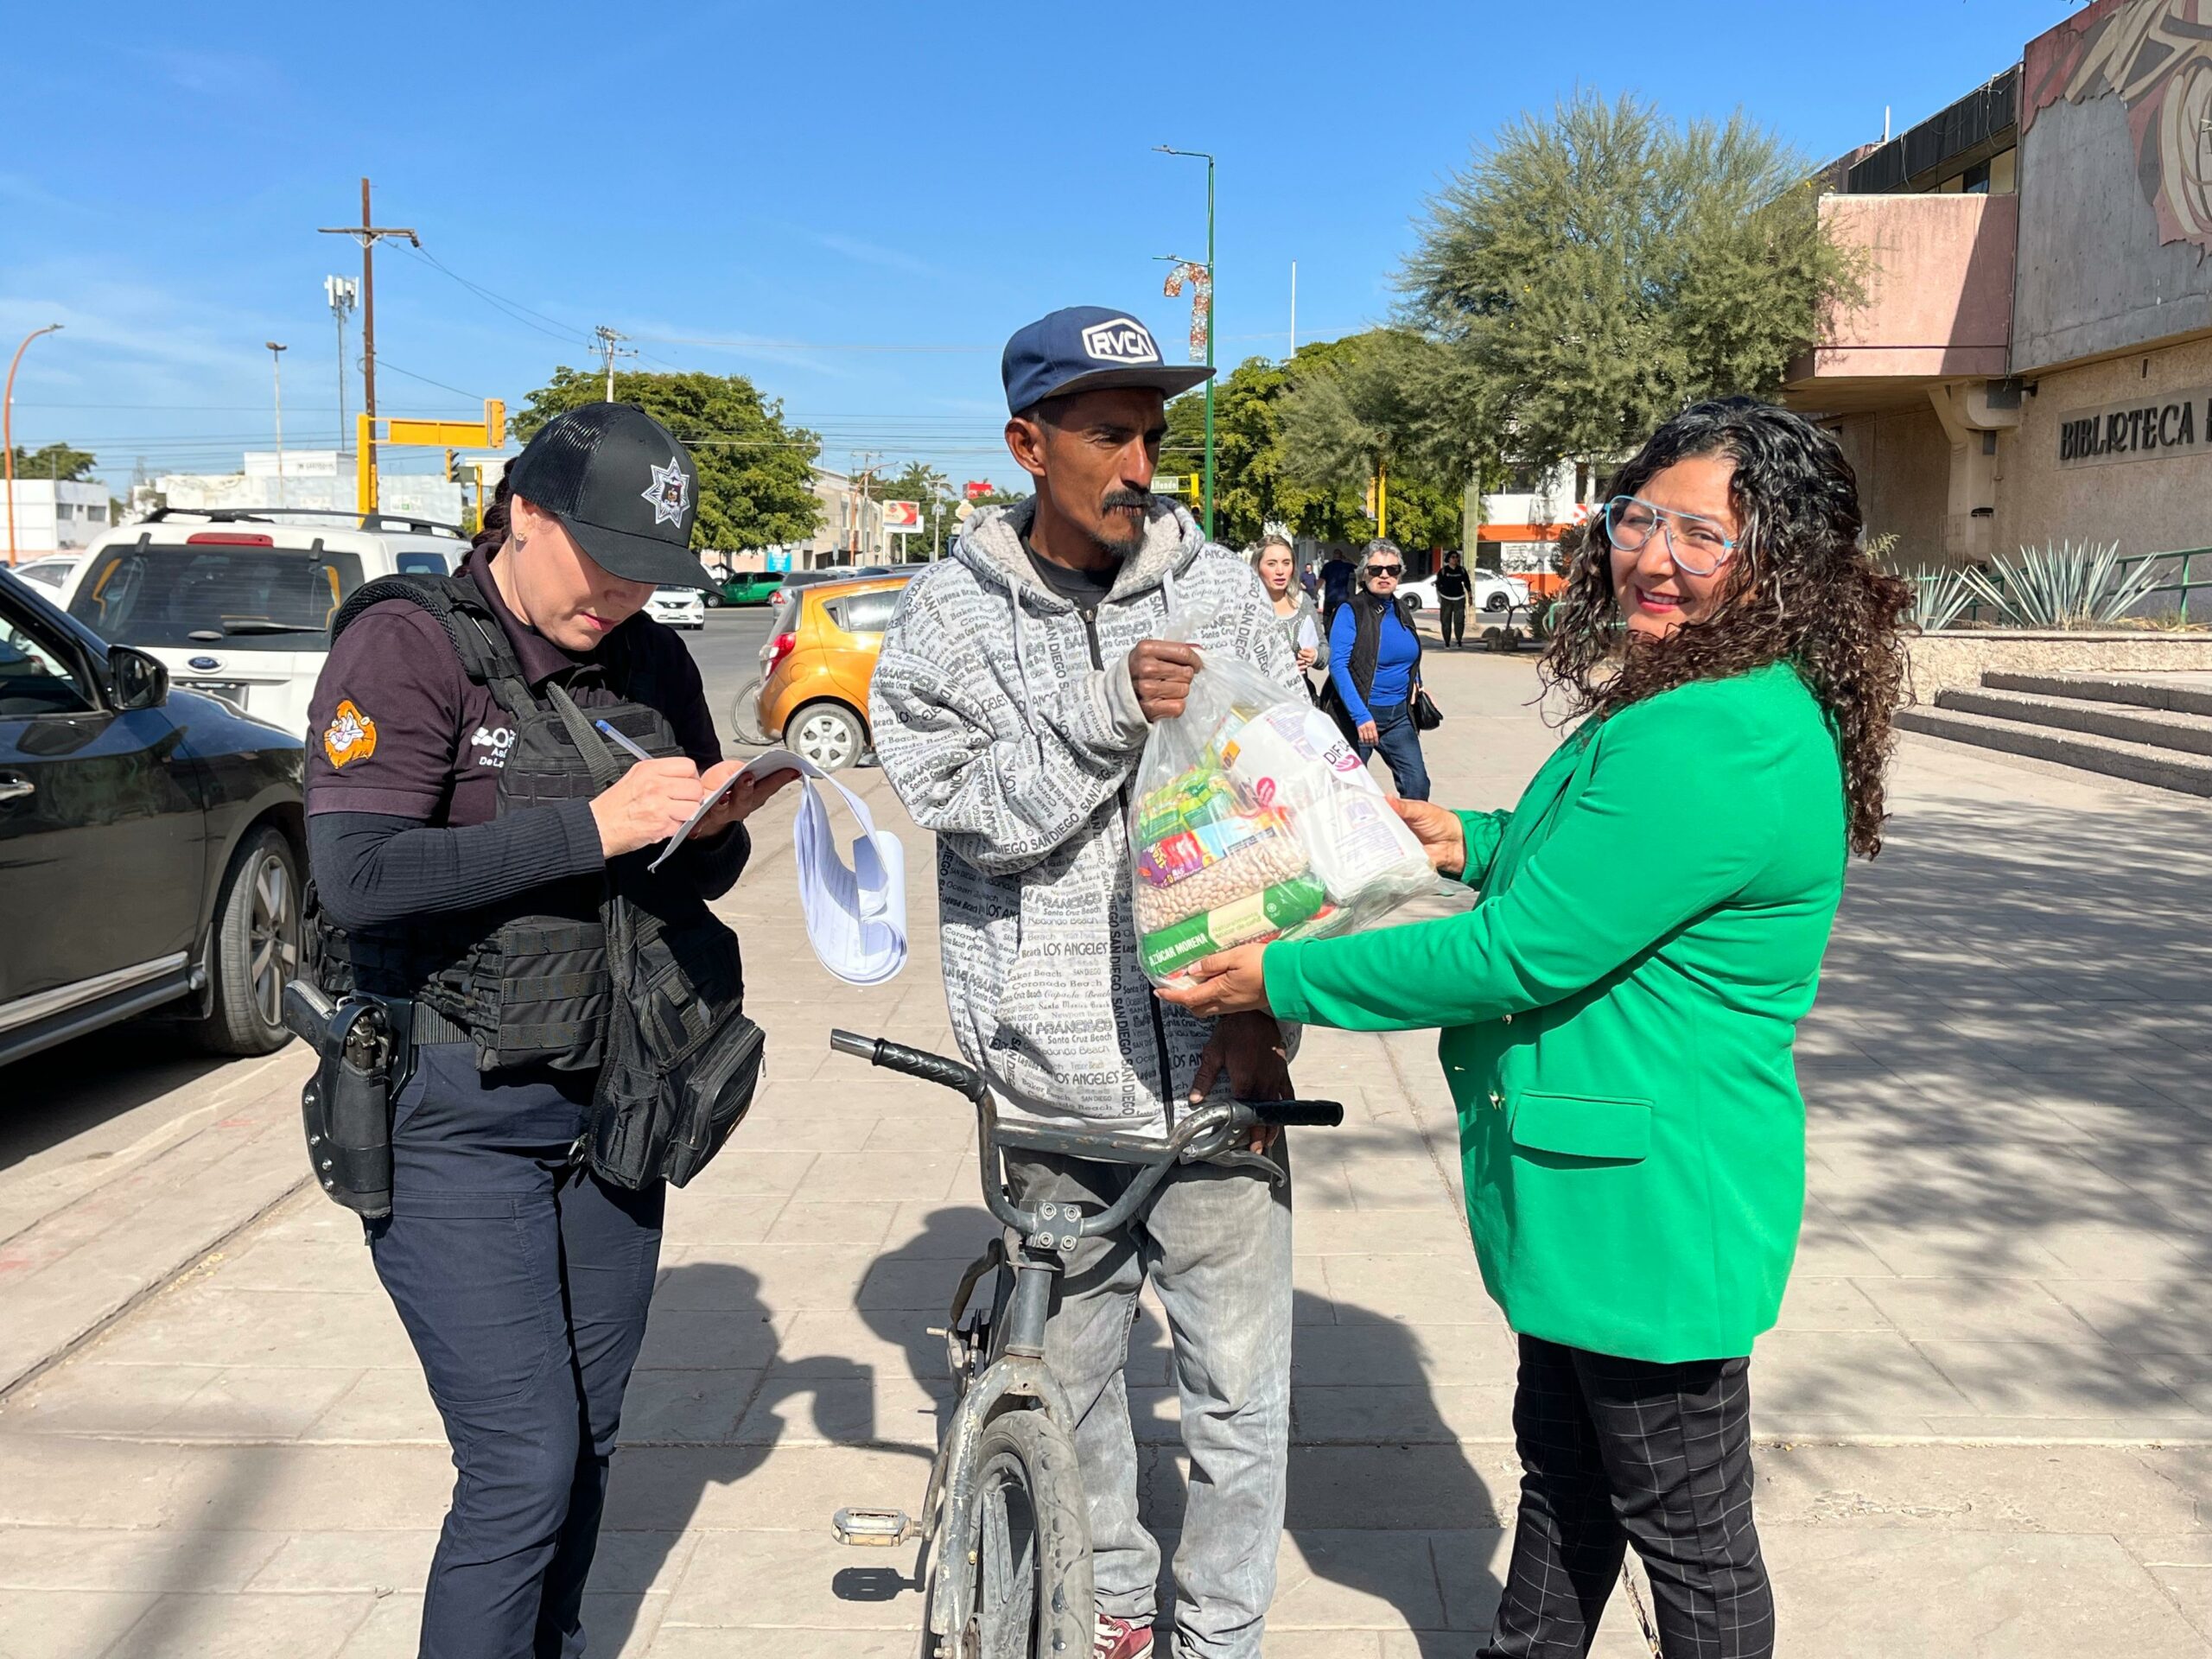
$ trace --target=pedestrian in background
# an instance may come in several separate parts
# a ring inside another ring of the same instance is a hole
[[[1338,609],[1351,594],[1355,586],[1356,567],[1343,551],[1332,549],[1320,572],[1320,607],[1324,629],[1332,626]]]
[[[1252,556],[1253,568],[1259,575],[1302,672],[1312,669],[1319,656],[1320,632],[1318,612],[1311,597],[1300,590],[1295,578],[1296,564],[1294,551],[1288,539],[1276,533],[1265,537]]]
[[[1436,575],[1440,639],[1445,646],[1456,647],[1463,643],[1468,601],[1472,586],[1471,576],[1465,568],[1460,552],[1454,550],[1446,553],[1445,563]]]
[[[1777,1319],[1800,1233],[1806,1176],[1805,1116],[1791,1061],[1796,1025],[1810,1010],[1849,855],[1878,853],[1910,589],[1865,556],[1856,480],[1834,439],[1790,411],[1738,399],[1696,405],[1662,427],[1629,465],[1573,559],[1541,671],[1583,721],[1508,815],[1400,805],[1438,870],[1481,890],[1471,912],[1335,939],[1238,949],[1199,963],[1194,990],[1161,995],[1204,1016],[1267,1009],[1282,1020],[1363,1031],[1441,1028],[1440,1058],[1457,1105],[1471,1231],[1485,1283],[1520,1341],[1514,1428],[1524,1472],[1511,1566],[1484,1659],[1586,1654],[1631,1541],[1647,1567],[1664,1652],[1709,1659],[1764,1659],[1775,1651],[1774,1605],[1753,1520],[1748,1356]]]
[[[1329,628],[1331,651],[1328,695],[1341,710],[1363,763],[1381,750],[1402,798],[1423,802],[1429,798],[1430,784],[1413,710],[1420,686],[1421,642],[1411,616],[1395,595],[1404,570],[1403,554],[1395,543],[1380,538],[1367,544],[1359,569],[1360,590],[1337,610]]]

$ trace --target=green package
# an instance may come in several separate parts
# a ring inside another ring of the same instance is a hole
[[[1280,933],[1312,918],[1326,906],[1326,888],[1309,873],[1271,886],[1257,893],[1143,936],[1139,949],[1144,971],[1155,981],[1169,977],[1210,953]]]

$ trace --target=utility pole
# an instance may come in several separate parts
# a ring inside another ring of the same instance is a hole
[[[594,328],[594,334],[599,343],[598,347],[604,356],[606,365],[606,402],[614,402],[614,362],[617,356],[634,358],[639,354],[632,349],[619,349],[617,343],[629,337],[601,324]]]
[[[1205,160],[1207,170],[1207,238],[1205,266],[1209,280],[1205,309],[1206,320],[1205,364],[1210,370],[1215,364],[1215,325],[1217,298],[1214,284],[1216,249],[1215,231],[1215,158],[1211,153],[1181,150],[1164,144],[1154,147],[1160,153]],[[1213,537],[1216,467],[1215,417],[1215,397],[1213,378],[1210,374],[1205,385],[1204,530],[1209,540]]]
[[[362,464],[368,484],[368,505],[373,509],[378,501],[375,421],[373,251],[376,242],[385,238],[404,238],[413,246],[420,248],[419,236],[410,227],[376,227],[372,221],[370,179],[361,178],[361,222],[359,226],[319,227],[319,233],[343,235],[359,241],[363,255],[361,289],[364,334],[363,371],[366,424]]]
[[[856,496],[849,492],[849,501],[852,515],[851,555],[855,564],[859,563],[861,543],[866,533],[865,513],[870,500],[869,492],[874,474],[880,467],[880,452],[854,452],[855,468],[854,476],[858,480],[859,493]]]
[[[1289,355],[1294,357],[1297,349],[1296,321],[1297,262],[1294,259],[1290,264],[1289,334]]]
[[[286,505],[281,397],[281,355],[289,346],[272,340],[264,343],[272,355],[272,382],[273,385],[278,506]]]
[[[345,346],[346,318],[358,303],[359,286],[353,279],[334,275],[325,277],[326,295],[336,324],[338,359],[338,450],[342,454],[347,446],[347,426],[346,416],[346,372]]]
[[[12,440],[12,391],[17,368],[29,345],[38,337],[61,330],[63,325],[57,322],[32,331],[20,343],[10,363],[3,392],[0,392],[0,449],[4,449],[8,535],[8,563],[12,568],[17,562],[15,511],[15,448]]]

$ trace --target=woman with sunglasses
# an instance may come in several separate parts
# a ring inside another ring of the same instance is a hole
[[[1758,1659],[1774,1652],[1773,1605],[1752,1520],[1748,1355],[1777,1318],[1802,1217],[1805,1117],[1791,1063],[1795,1027],[1810,1007],[1849,853],[1878,852],[1908,589],[1866,559],[1855,480],[1834,439],[1786,410],[1733,399],[1695,406],[1664,425],[1626,467],[1572,567],[1542,672],[1583,719],[1508,814],[1399,804],[1439,871],[1480,890],[1465,914],[1326,940],[1245,947],[1201,962],[1192,990],[1160,994],[1208,1017],[1245,1009],[1350,1030],[1441,1028],[1440,1056],[1458,1107],[1470,1226],[1484,1281],[1520,1340],[1515,1429],[1524,1473],[1512,1562],[1485,1659],[1586,1652],[1628,1544],[1644,1560],[1666,1653]]]
[[[1399,796],[1405,800],[1427,801],[1431,787],[1413,710],[1420,687],[1421,645],[1412,618],[1395,595],[1404,570],[1403,554],[1395,543],[1380,538],[1367,544],[1358,572],[1358,588],[1331,619],[1329,690],[1325,695],[1355,743],[1363,764],[1379,749],[1389,767]]]

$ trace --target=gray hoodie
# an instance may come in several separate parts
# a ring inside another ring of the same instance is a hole
[[[1246,559],[1205,539],[1186,511],[1155,502],[1141,548],[1125,561],[1109,595],[1089,618],[1039,580],[1020,541],[1034,507],[1026,502],[976,514],[945,559],[913,579],[886,632],[871,690],[871,734],[886,774],[917,823],[938,834],[942,959],[951,1027],[964,1056],[989,1076],[1001,1111],[1014,1117],[1080,1118],[1141,1138],[1161,1135],[1186,1096],[1211,1026],[1156,999],[1138,964],[1124,810],[1149,728],[1130,683],[1126,657],[1140,640],[1169,633],[1171,598],[1179,638],[1252,663],[1302,698],[1295,663],[1264,589]]]

